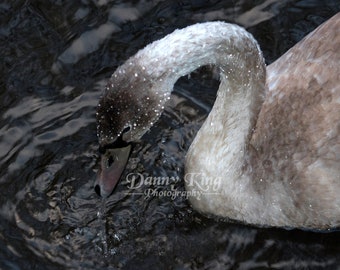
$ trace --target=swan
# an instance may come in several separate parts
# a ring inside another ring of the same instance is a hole
[[[239,26],[223,22],[208,22],[195,24],[174,32],[161,39],[150,44],[129,59],[115,71],[110,79],[97,107],[97,133],[102,154],[94,190],[103,197],[110,196],[128,160],[132,142],[141,138],[159,118],[178,78],[188,74],[201,66],[210,65],[218,68],[220,75],[220,84],[213,107],[191,145],[186,156],[184,181],[187,192],[199,192],[200,196],[189,196],[190,205],[200,212],[214,216],[224,217],[244,223],[259,226],[317,229],[338,228],[340,223],[340,41],[340,12],[306,37],[275,62],[267,67],[258,44],[251,34]]]

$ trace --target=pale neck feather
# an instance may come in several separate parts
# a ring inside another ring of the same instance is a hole
[[[186,28],[185,32],[179,30],[159,41],[154,42],[138,53],[135,58],[137,64],[146,70],[146,75],[152,78],[155,83],[158,95],[169,95],[177,79],[204,65],[213,65],[219,68],[221,82],[215,103],[209,115],[194,140],[188,152],[186,162],[186,186],[188,191],[201,189],[207,179],[215,179],[222,177],[221,188],[214,194],[207,193],[198,199],[194,197],[190,198],[194,206],[204,212],[241,219],[245,211],[251,211],[254,201],[249,205],[244,205],[244,197],[250,195],[244,189],[251,189],[250,180],[242,175],[242,167],[245,161],[248,143],[257,119],[258,114],[262,104],[265,90],[265,66],[263,58],[257,43],[253,37],[241,27],[224,23],[216,22],[196,25]],[[215,204],[221,204],[221,200],[225,202],[222,207]],[[189,177],[196,174],[195,179]]]

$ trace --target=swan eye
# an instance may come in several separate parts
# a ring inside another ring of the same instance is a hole
[[[129,134],[131,130],[132,129],[130,125],[129,125],[125,127],[121,133],[121,136],[120,137],[124,140],[122,141],[127,141],[127,138],[128,140],[130,134]]]
[[[127,133],[131,130],[131,126],[127,126],[127,128],[126,126],[122,132],[123,136],[126,132]]]

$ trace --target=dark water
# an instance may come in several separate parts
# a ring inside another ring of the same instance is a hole
[[[0,269],[265,269],[340,269],[340,232],[321,233],[275,229],[261,229],[207,218],[194,211],[184,197],[146,196],[143,192],[149,190],[167,191],[171,189],[184,190],[182,181],[184,155],[214,101],[218,82],[212,79],[209,70],[202,69],[177,83],[173,97],[160,121],[135,147],[124,177],[114,194],[104,202],[92,191],[98,162],[95,114],[95,108],[106,80],[118,65],[146,44],[174,30],[196,22],[219,19],[238,23],[246,27],[259,41],[268,63],[272,62],[309,32],[340,10],[340,1],[311,0],[307,1],[203,1],[199,0],[157,1],[114,1],[102,0],[60,1],[0,1],[0,157]],[[133,190],[127,180],[128,172],[145,176],[173,178],[170,184],[142,186]]]

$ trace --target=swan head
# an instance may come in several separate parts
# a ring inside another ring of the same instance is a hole
[[[98,171],[95,186],[95,192],[102,197],[106,197],[110,195],[118,182],[128,160],[131,149],[132,142],[136,141],[142,137],[159,117],[164,109],[164,105],[170,94],[159,93],[159,89],[165,89],[161,79],[156,78],[145,73],[145,69],[141,66],[133,59],[126,64],[118,68],[109,81],[104,93],[99,102],[96,115],[97,119],[97,133],[101,155],[100,169]]]

